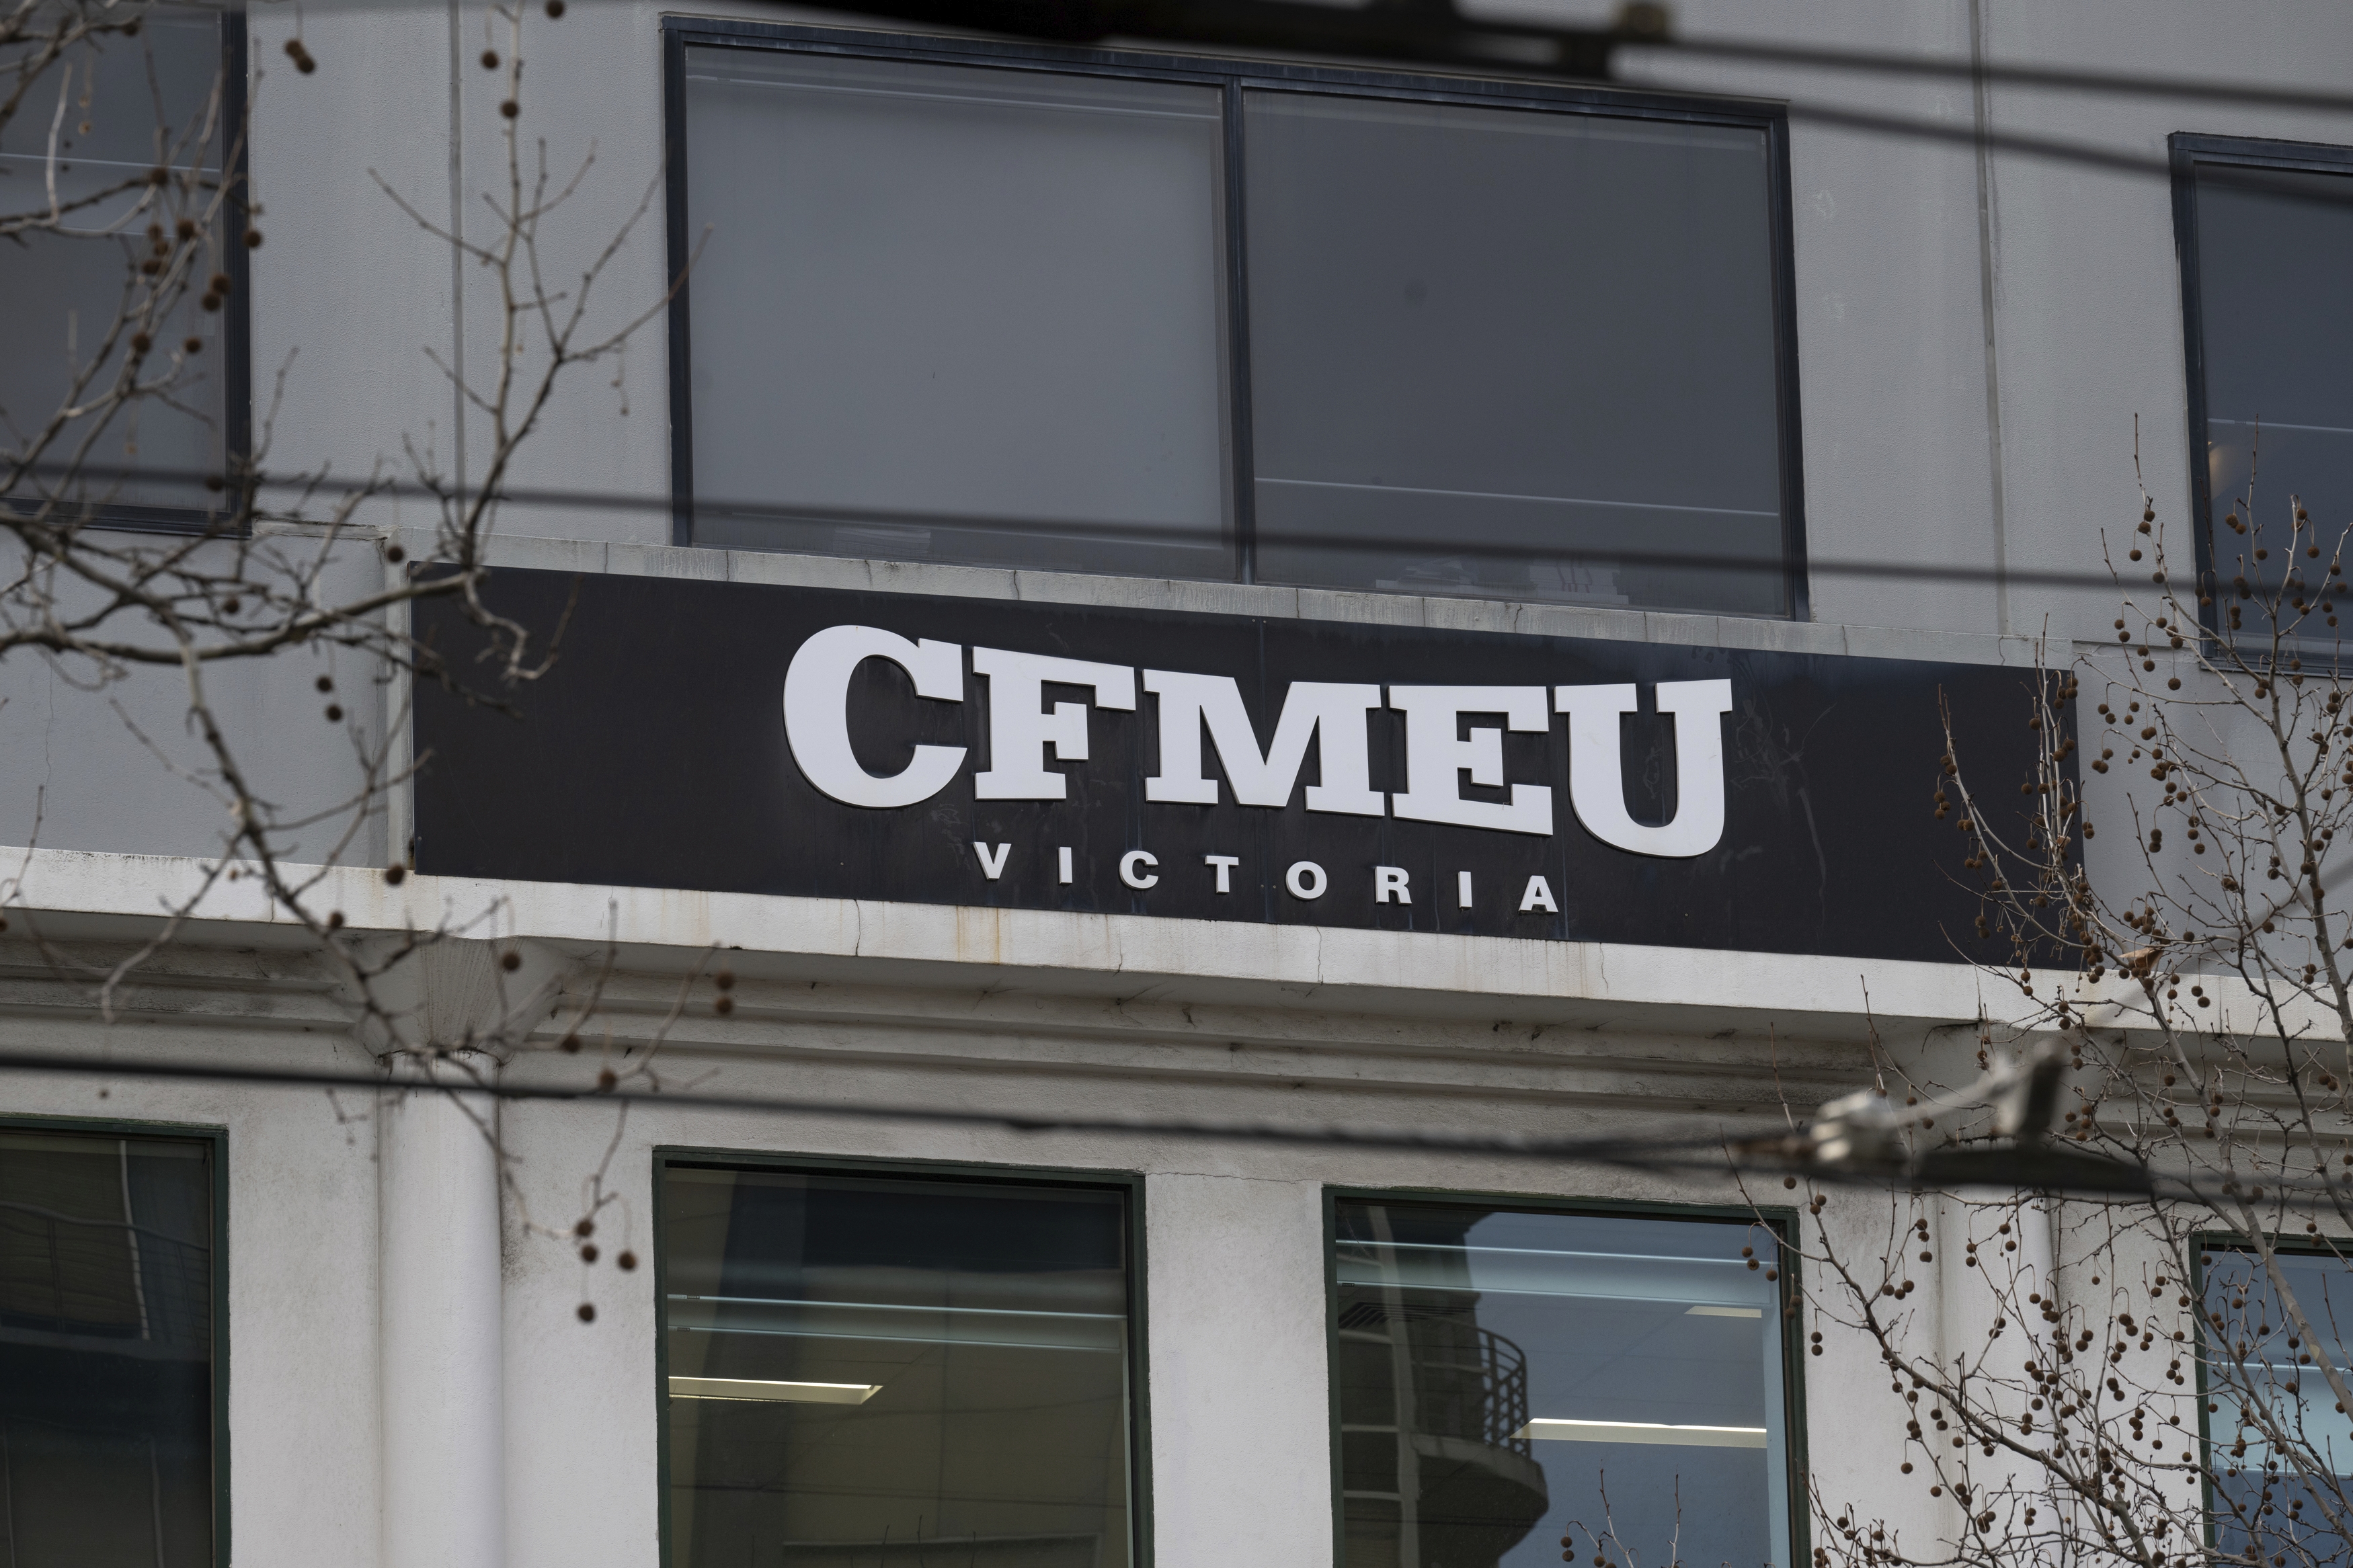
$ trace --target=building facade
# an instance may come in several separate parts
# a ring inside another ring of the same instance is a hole
[[[158,420],[107,521],[169,532],[203,504],[187,474],[243,452],[280,473],[483,475],[501,433],[444,371],[494,377],[506,320],[484,265],[543,161],[577,189],[537,230],[545,277],[595,275],[589,336],[642,326],[562,384],[500,483],[489,603],[563,647],[504,714],[319,647],[220,672],[211,699],[288,816],[368,800],[287,850],[363,956],[440,930],[396,971],[392,1033],[253,879],[227,878],[179,675],[140,671],[100,691],[29,652],[0,661],[5,1049],[222,1069],[182,1078],[16,1068],[0,1078],[0,1432],[9,1566],[47,1563],[1524,1568],[1570,1549],[1620,1565],[1807,1563],[1827,1503],[1869,1496],[1916,1539],[1961,1529],[1957,1501],[1888,1489],[1906,1429],[1869,1346],[1807,1303],[1803,1192],[1735,1180],[1719,1153],[1885,1071],[1960,1079],[2017,996],[1989,981],[1940,795],[1949,748],[2001,780],[2032,776],[2035,672],[2114,641],[2108,569],[2149,503],[2186,560],[2264,448],[2308,506],[2353,507],[2346,237],[2353,110],[1628,48],[1612,83],[1140,43],[1050,45],[811,10],[575,2],[512,24],[460,5],[160,15],[149,32],[166,119],[226,81],[222,166],[245,168],[256,232],[191,331],[221,368],[185,425]],[[1688,36],[2329,91],[2353,75],[2353,29],[2326,4],[2239,19],[2203,8],[1912,0],[1873,7],[1682,5]],[[329,590],[406,582],[441,542],[435,497],[389,486],[353,510]],[[33,363],[90,280],[35,260],[0,295],[17,403],[54,395]],[[511,1097],[355,1088],[395,1042],[497,1077]],[[419,601],[410,630],[462,670],[480,624]],[[1827,1223],[1885,1228],[1885,1193],[1838,1191]],[[1974,1310],[1930,1259],[1922,1312]],[[2047,1235],[2011,1265],[2059,1289]]]

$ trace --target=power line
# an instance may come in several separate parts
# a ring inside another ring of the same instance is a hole
[[[2353,110],[2353,95],[2169,77],[1928,58],[1877,52],[1667,35],[1637,27],[1578,28],[1463,19],[1447,1],[1345,10],[1289,0],[822,0],[829,9],[965,30],[976,28],[1060,42],[1124,38],[1335,51],[1474,68],[1490,76],[1522,71],[1604,80],[1613,51],[1629,47],[1710,58],[1949,79],[1986,79],[2032,89]],[[1454,559],[1585,563],[1600,566],[1815,577],[2116,590],[2121,577],[2105,573],[1817,556],[1793,561],[1783,552],[1546,548],[1466,540],[1457,535],[1346,539],[1261,525],[1250,531],[1252,547]],[[971,535],[992,532],[1037,539],[1225,552],[1237,548],[1229,530],[831,511],[825,514],[764,501],[618,496],[602,492],[515,487],[501,493],[505,504],[660,513],[685,519],[723,516],[811,528],[878,522]],[[2002,151],[2130,174],[2171,177],[2169,160],[2095,144],[1816,103],[1789,103],[1789,117],[1831,127]],[[2327,182],[2344,192],[2280,188],[2276,170],[2201,166],[2201,183],[2241,183],[2288,199],[2353,202],[2353,179]],[[385,496],[440,500],[434,488],[390,480],[367,487]],[[1088,571],[1086,564],[1019,561],[1003,555],[954,563]],[[1558,44],[1550,62],[1495,46],[1504,38]],[[141,469],[138,479],[195,483],[217,477],[189,470]],[[1417,585],[1442,594],[1513,585],[1440,578]],[[317,479],[256,478],[263,492],[320,489]],[[1303,575],[1298,585],[1362,586]],[[1134,563],[1107,563],[1095,570],[1120,571]]]
[[[1982,80],[2027,89],[2327,110],[2353,110],[2353,95],[2337,91],[2027,64],[1999,63],[1672,33],[1662,11],[1627,5],[1615,26],[1551,26],[1527,20],[1466,16],[1449,0],[1391,0],[1386,4],[1337,5],[1286,0],[789,0],[794,5],[955,30],[989,33],[1068,44],[1135,41],[1366,58],[1467,69],[1489,76],[1531,75],[1610,83],[1617,53],[1629,48],[1735,61],[1949,80]]]
[[[2145,569],[2157,585],[2155,563],[2110,573],[1875,558],[1712,551],[1576,548],[1480,542],[1457,535],[1411,534],[1347,538],[1261,524],[1252,531],[1252,543],[1335,556],[1366,554],[1719,571],[1776,575],[1793,571],[1816,578],[2026,585],[2112,591],[2129,589]],[[953,536],[1012,535],[1065,543],[1221,552],[1235,549],[1235,535],[1227,528],[955,517],[839,509],[822,511],[779,503],[738,500],[679,501],[671,498],[548,487],[502,486],[493,498],[502,506],[656,515],[668,519],[730,518],[808,528],[918,526]],[[1001,569],[1135,575],[1134,563],[998,559],[953,558],[937,563]],[[257,496],[338,489],[317,476],[280,477],[264,472],[232,479],[232,488],[249,485]],[[440,489],[413,480],[350,481],[348,489],[390,499],[441,501],[450,498]],[[143,468],[108,481],[200,484],[219,479],[217,471]],[[108,528],[105,501],[59,500],[54,506],[87,511],[90,528]],[[1431,580],[1427,588],[1440,594],[1475,591],[1482,583]],[[2184,593],[2195,594],[2195,569],[2178,563],[2171,574]],[[264,521],[318,523],[295,512],[257,509]],[[1361,584],[1303,578],[1272,585],[1345,588]],[[2137,519],[2119,516],[2119,543],[2127,542]],[[833,556],[842,552],[780,547],[774,552]],[[71,470],[45,466],[36,471],[50,477],[81,478]],[[931,557],[910,554],[873,558],[928,563]],[[21,495],[9,502],[21,512],[37,502]]]
[[[1722,59],[1947,80],[1977,80],[2035,89],[2331,111],[2353,111],[2353,93],[2190,78],[1991,62],[1724,38],[1671,35],[1658,37],[1624,37],[1620,47]]]
[[[1067,45],[1143,43],[1376,60],[1394,68],[1433,68],[1495,79],[1532,77],[1569,83],[1669,91],[1692,89],[1625,81],[1610,68],[1617,50],[1633,47],[1714,59],[2010,85],[2026,89],[2353,113],[2353,94],[2184,78],[1906,56],[1887,53],[1681,36],[1626,27],[1561,27],[1518,21],[1465,18],[1446,0],[1419,0],[1345,6],[1286,0],[791,0],[852,16]],[[2169,180],[2170,160],[2094,143],[1790,99],[1782,105],[1789,121],[1944,143],[1968,143],[2032,158]],[[2342,192],[2311,183],[2287,189],[2261,173],[2203,161],[2200,179],[2211,184],[2244,185],[2286,200],[2331,205],[2353,204],[2353,179]]]
[[[990,33],[1074,46],[1145,42],[1266,48],[1303,55],[1353,55],[1468,69],[1488,77],[1530,75],[1641,87],[1608,74],[1579,77],[1577,68],[1589,63],[1604,73],[1623,50],[1939,80],[1980,80],[2024,89],[2327,111],[2353,111],[2353,93],[2173,75],[2001,62],[1673,32],[1665,18],[1626,6],[1617,26],[1552,26],[1524,19],[1466,16],[1449,0],[1391,0],[1378,5],[1332,5],[1321,0],[772,0],[778,9],[830,11],[934,27],[947,37]],[[214,0],[174,0],[187,9],[220,12],[235,8]]]
[[[476,1096],[502,1102],[659,1108],[878,1122],[902,1121],[995,1129],[1021,1133],[1161,1137],[1294,1147],[1589,1163],[1645,1172],[1715,1172],[1726,1176],[1785,1176],[1806,1184],[1931,1190],[1978,1187],[2063,1191],[2091,1198],[2172,1199],[2217,1205],[2246,1181],[2260,1181],[2280,1196],[2342,1198],[2346,1183],[2327,1176],[2185,1174],[2033,1138],[2009,1143],[1940,1144],[1884,1159],[1820,1161],[1804,1133],[1741,1141],[1722,1134],[1567,1137],[1506,1133],[1467,1135],[1408,1129],[1229,1119],[1061,1115],[894,1102],[841,1100],[632,1087],[571,1087],[475,1078],[456,1065],[448,1078],[404,1076],[390,1068],[368,1072],[149,1059],[110,1059],[51,1053],[0,1052],[0,1072],[38,1072],[94,1079],[216,1083],[348,1092]]]
[[[0,1052],[0,1071],[45,1072],[90,1078],[211,1082],[347,1091],[475,1095],[501,1101],[641,1106],[876,1121],[913,1121],[937,1124],[987,1127],[1030,1133],[1113,1134],[1246,1141],[1263,1143],[1597,1163],[1639,1168],[1728,1166],[1722,1139],[1711,1136],[1581,1137],[1500,1134],[1472,1136],[1405,1129],[1318,1125],[1250,1119],[1176,1119],[1137,1116],[1080,1116],[974,1110],[944,1106],[673,1090],[617,1085],[610,1089],[512,1082],[504,1078],[477,1079],[456,1068],[448,1079],[405,1078],[388,1071],[364,1072],[145,1059],[106,1059],[52,1053]]]

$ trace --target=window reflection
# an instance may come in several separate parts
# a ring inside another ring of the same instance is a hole
[[[716,546],[1778,616],[1794,613],[1794,361],[1778,316],[1787,245],[1770,127],[1756,114],[1595,112],[1583,104],[1444,102],[1413,79],[1323,84],[1201,58],[1177,80],[1050,58],[989,65],[760,47],[746,38],[683,46],[679,89],[691,179],[673,184],[685,233],[706,237],[680,304],[691,349],[675,395],[693,542]]]
[[[1221,336],[1222,121],[1219,92],[1203,86],[699,46],[685,52],[692,231],[711,236],[693,273],[691,313],[695,540],[706,545],[1146,574],[1222,576],[1231,573]]]
[[[2202,157],[2193,163],[2195,227],[2189,235],[2198,281],[2197,336],[2202,367],[2210,534],[2226,626],[2239,580],[2264,596],[2287,587],[2282,619],[2302,637],[2334,642],[2345,606],[2339,581],[2329,573],[2353,519],[2353,174],[2247,164]],[[2242,597],[2240,630],[2267,634],[2268,617]],[[2309,516],[2300,531],[2294,512],[2298,503]]]
[[[1788,1520],[1777,1254],[1769,1230],[1738,1223],[1533,1214],[1487,1208],[1343,1200],[1338,1205],[1335,1267],[1338,1396],[1345,1568],[1529,1568],[1558,1561],[1565,1535],[1580,1559],[1599,1552],[1620,1568],[1665,1568],[1672,1563],[1786,1564]]]
[[[15,1568],[190,1568],[213,1562],[212,1183],[210,1148],[202,1142],[0,1131],[0,1517]]]
[[[2209,1352],[2208,1460],[2217,1551],[2255,1561],[2284,1554],[2307,1565],[2353,1560],[2353,1546],[2329,1521],[2345,1519],[2353,1472],[2353,1418],[2338,1405],[2315,1360],[2322,1356],[2339,1370],[2348,1367],[2348,1331],[2353,1330],[2353,1270],[2337,1257],[2276,1253],[2274,1261],[2316,1338],[2306,1343],[2262,1260],[2248,1252],[2216,1251],[2202,1278]]]
[[[1001,1564],[1021,1568],[1121,1568],[1131,1561],[1129,1322],[1124,1195],[1113,1190],[672,1166],[665,1174],[663,1274],[670,1496],[669,1560],[677,1568],[732,1568],[744,1563],[904,1568]]]
[[[216,221],[203,224],[200,253],[159,296],[143,267],[179,218],[202,219],[217,201],[227,150],[243,128],[230,126],[222,16],[164,6],[142,16],[136,33],[83,41],[44,72],[30,96],[77,104],[73,118],[20,112],[0,125],[0,215],[41,211],[53,177],[61,220],[0,243],[0,457],[35,453],[54,477],[29,480],[11,493],[8,503],[27,510],[47,495],[95,510],[115,523],[185,526],[220,505],[195,477],[222,470],[231,430],[228,376],[237,310],[202,308],[207,278],[237,269],[234,240]],[[145,331],[158,346],[138,367],[144,384],[170,386],[114,404],[110,394],[128,370],[130,340]],[[197,177],[194,195],[162,196],[144,181],[153,166]],[[61,410],[94,405],[101,411],[62,419]]]
[[[1769,142],[1762,129],[1256,90],[1245,96],[1255,510],[1262,580],[1763,616],[1787,615]]]

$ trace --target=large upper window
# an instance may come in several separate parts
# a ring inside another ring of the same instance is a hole
[[[1125,1190],[1033,1183],[796,1173],[671,1163],[663,1169],[661,1280],[668,1430],[668,1563],[674,1568],[732,1568],[745,1563],[850,1568],[951,1563],[1045,1568],[1123,1568],[1135,1561],[1128,1217]]]
[[[1783,616],[1798,602],[1798,518],[1779,123],[1770,113],[1513,84],[1451,83],[1206,61],[854,39],[845,35],[682,23],[673,25],[673,247],[691,276],[677,307],[676,474],[682,542],[848,554]]]
[[[77,1568],[195,1568],[216,1562],[215,1523],[216,1420],[213,1143],[207,1141],[0,1129],[0,1512],[14,1564],[73,1564]]]
[[[2353,149],[2181,135],[2173,138],[2178,226],[2186,301],[2194,497],[2209,564],[2221,582],[2216,615],[2222,626],[2266,633],[2270,626],[2234,590],[2242,578],[2253,592],[2278,588],[2294,566],[2314,592],[2284,595],[2283,622],[2297,635],[2334,641],[2342,602],[2325,592],[2327,569],[2353,521]]]
[[[0,502],[23,511],[47,505],[57,521],[95,520],[135,526],[200,527],[221,505],[205,478],[218,475],[245,445],[244,253],[234,165],[242,142],[244,27],[240,12],[156,7],[76,44],[36,72],[47,25],[0,53],[0,74],[26,89],[15,114],[0,124]]]
[[[1567,1215],[1469,1205],[1339,1198],[1334,1214],[1335,1397],[1343,1534],[1341,1568],[1387,1568],[1414,1563],[1456,1568],[1526,1568],[1603,1553],[1615,1562],[1789,1565],[1791,1463],[1786,1415],[1784,1298],[1775,1232],[1753,1222]]]

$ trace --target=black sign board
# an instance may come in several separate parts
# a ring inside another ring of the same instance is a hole
[[[495,608],[546,633],[570,614],[555,669],[520,692],[518,719],[421,683],[416,704],[417,868],[457,876],[1924,960],[1955,960],[1978,909],[1954,821],[1934,816],[1947,704],[1973,779],[2005,792],[2032,774],[2031,673],[2000,668],[1139,610],[502,569],[489,595]],[[417,626],[460,668],[480,636],[449,605],[426,603]]]

